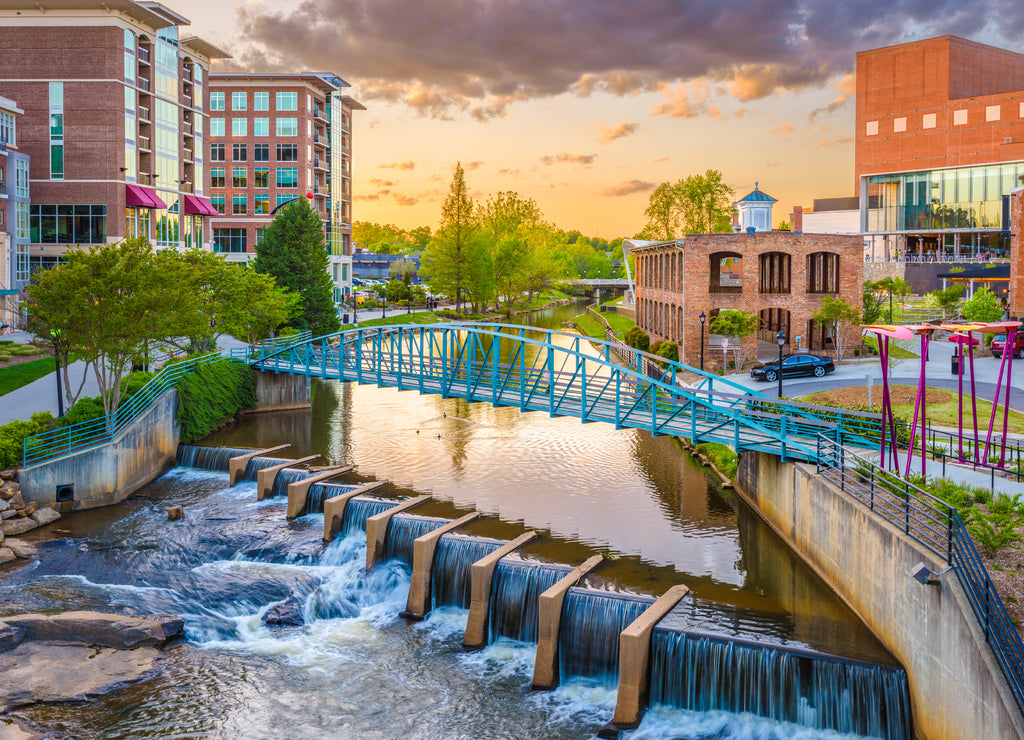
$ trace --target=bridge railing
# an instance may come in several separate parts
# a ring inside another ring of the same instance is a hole
[[[874,463],[848,450],[824,433],[818,436],[817,473],[898,528],[951,567],[964,590],[996,659],[1005,677],[1020,711],[1024,713],[1024,643],[990,577],[971,536],[955,507],[901,478],[883,470]]]

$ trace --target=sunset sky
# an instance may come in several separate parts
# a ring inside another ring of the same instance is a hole
[[[353,219],[435,228],[456,160],[462,162],[474,198],[509,189],[537,201],[546,218],[558,226],[609,239],[634,235],[644,224],[648,192],[659,183],[716,167],[740,198],[759,181],[761,189],[778,199],[773,221],[788,220],[793,205],[810,205],[813,198],[853,195],[853,73],[856,51],[949,33],[1016,50],[1024,49],[1024,3],[1014,0],[966,3],[961,0],[893,0],[887,3],[826,0],[275,0],[165,0],[165,4],[193,20],[193,31],[233,53],[233,69],[334,72],[353,86],[349,92],[369,109],[355,114],[353,141]]]

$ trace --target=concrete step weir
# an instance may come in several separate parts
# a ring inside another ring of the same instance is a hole
[[[472,650],[484,649],[488,642],[488,621],[492,589],[491,589],[493,574],[500,560],[537,538],[537,532],[530,531],[523,534],[497,550],[472,564],[470,574],[471,586],[470,611],[462,647]]]
[[[306,513],[307,504],[310,488],[314,483],[318,483],[354,470],[354,466],[349,465],[328,468],[300,481],[290,483],[287,488],[287,495],[288,501],[286,515],[287,519],[293,519]]]
[[[287,468],[294,468],[301,465],[309,463],[320,458],[322,455],[316,454],[294,460],[290,460],[259,470],[256,477],[257,487],[257,500],[261,501],[272,496],[273,489],[276,478],[281,471]]]
[[[401,614],[405,619],[422,620],[431,609],[431,587],[432,571],[437,544],[442,536],[476,520],[482,515],[478,512],[471,512],[414,540],[411,584],[405,612]]]
[[[263,457],[290,448],[291,444],[284,444],[260,450],[256,450],[246,454],[233,457],[229,460],[229,485],[234,486],[243,479],[247,467],[250,460],[256,457]]]
[[[428,495],[424,495],[409,499],[386,511],[369,518],[366,525],[367,544],[366,553],[366,570],[372,569],[377,561],[383,557],[388,526],[392,517],[396,514],[406,511],[429,501],[432,497]]]
[[[324,503],[324,529],[323,538],[324,542],[331,542],[343,527],[347,505],[353,498],[369,494],[389,484],[388,479],[365,484],[343,494],[327,499]]]
[[[563,603],[568,590],[603,562],[603,556],[594,555],[540,595],[538,599],[538,644],[532,686],[533,690],[554,690],[558,685],[559,679],[558,656],[560,627]]]

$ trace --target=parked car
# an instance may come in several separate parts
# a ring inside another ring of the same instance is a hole
[[[783,357],[782,364],[782,377],[787,377],[805,375],[809,376],[822,377],[835,370],[833,359],[807,354],[796,354]],[[752,379],[772,382],[779,378],[779,361],[752,368],[750,375]]]
[[[992,356],[1001,358],[1003,354],[1006,341],[1006,335],[999,335],[993,338],[991,346]],[[1013,349],[1013,356],[1020,359],[1024,359],[1024,333],[1019,331],[1015,333]]]

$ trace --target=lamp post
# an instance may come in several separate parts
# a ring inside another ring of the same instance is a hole
[[[786,337],[784,332],[780,330],[777,336],[777,343],[779,348],[778,377],[778,396],[781,400],[783,389],[783,347],[786,342]]]
[[[704,336],[706,316],[703,310],[699,315],[700,325],[701,323],[700,346],[700,369],[704,371]]]
[[[51,335],[54,340],[55,375],[56,379],[58,408],[58,418],[63,418],[64,414],[63,393],[61,379],[61,370],[60,357],[57,344],[60,334],[59,330],[51,330]]]
[[[386,295],[382,295],[382,319],[386,318]]]

